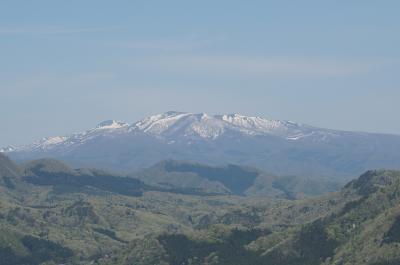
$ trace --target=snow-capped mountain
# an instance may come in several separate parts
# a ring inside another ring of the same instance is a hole
[[[103,121],[93,128],[86,131],[68,136],[59,136],[43,138],[29,145],[3,148],[1,152],[49,150],[56,148],[69,147],[76,145],[80,145],[92,139],[100,136],[105,137],[114,137],[124,135],[145,134],[170,143],[198,140],[215,140],[225,134],[234,134],[252,136],[275,136],[289,140],[297,140],[313,136],[315,141],[319,136],[318,140],[325,140],[330,136],[339,134],[339,132],[321,129],[288,121],[271,120],[259,117],[251,117],[238,114],[210,115],[203,113],[197,114],[171,111],[164,113],[150,116],[132,124],[119,121],[111,120]]]
[[[54,149],[58,148],[69,147],[76,145],[84,144],[85,142],[100,136],[109,135],[116,135],[127,131],[129,124],[118,121],[111,120],[107,120],[100,123],[95,127],[84,132],[74,134],[68,136],[64,136],[46,137],[36,141],[31,144],[22,146],[12,146],[5,148],[0,149],[0,152],[22,152],[45,151]]]
[[[7,147],[0,150],[17,160],[24,160],[43,157],[52,157],[64,160],[78,166],[94,166],[129,171],[148,166],[164,159],[179,159],[216,164],[232,163],[256,166],[278,174],[327,175],[349,176],[358,174],[367,169],[379,167],[400,168],[400,136],[339,131],[319,128],[288,121],[273,120],[260,117],[251,117],[238,114],[210,115],[203,113],[197,114],[172,111],[151,116],[131,124],[113,120],[105,121],[86,131],[66,136],[47,137],[25,146]]]
[[[251,117],[238,114],[218,115],[211,116],[205,113],[197,114],[177,112],[167,112],[162,114],[151,116],[140,121],[132,125],[129,131],[141,131],[158,137],[171,139],[178,138],[192,138],[215,139],[226,133],[235,132],[245,135],[273,135],[289,139],[298,139],[311,134],[315,128],[290,122],[275,120],[271,120],[259,117]]]

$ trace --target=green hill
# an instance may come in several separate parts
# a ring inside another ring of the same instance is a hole
[[[321,178],[315,179],[298,176],[276,176],[254,168],[235,165],[219,166],[219,167],[184,161],[168,160],[164,160],[151,167],[130,175],[132,177],[137,178],[150,185],[173,190],[191,189],[199,193],[218,194],[225,195],[230,194],[242,196],[263,196],[292,199],[316,196],[329,192],[337,191],[342,187],[340,183]]]

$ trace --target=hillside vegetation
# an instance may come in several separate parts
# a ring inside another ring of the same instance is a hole
[[[178,162],[164,162],[163,166],[154,166],[164,174],[177,174],[183,178],[186,174],[218,183],[224,192],[213,193],[174,184],[161,183],[162,173],[150,180],[145,180],[154,168],[144,172],[140,180],[93,169],[73,169],[55,160],[38,160],[19,166],[0,154],[0,261],[1,265],[71,264],[126,265],[130,264],[147,265],[205,264],[248,265],[266,264],[327,265],[339,264],[348,265],[366,264],[377,265],[400,264],[400,171],[369,171],[349,183],[340,191],[316,197],[297,199],[285,195],[282,186],[294,193],[290,188],[299,188],[285,177],[260,177],[263,173],[254,169],[230,166],[226,167],[210,167],[203,165]],[[266,196],[249,196],[256,183],[263,183],[276,183],[271,187],[278,190],[276,194]],[[234,183],[248,183],[245,190],[238,190]],[[231,184],[228,178],[234,176]]]

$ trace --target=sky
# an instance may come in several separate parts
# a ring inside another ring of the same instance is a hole
[[[156,1],[48,0],[0,0],[0,146],[27,144],[43,137],[68,134],[91,128],[103,120],[114,119],[132,123],[146,116],[171,110],[212,114],[233,113],[299,122],[316,126],[336,129],[400,134],[400,15],[400,1],[348,0],[324,1],[316,0],[289,1],[283,0],[221,1]]]

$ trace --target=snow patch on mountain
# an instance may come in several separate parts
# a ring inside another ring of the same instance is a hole
[[[119,121],[111,120],[107,120],[98,124],[95,129],[102,129],[100,130],[109,129],[117,129],[129,126],[129,125],[130,124]]]
[[[67,137],[63,137],[57,136],[58,137],[54,137],[44,138],[40,143],[41,145],[46,146],[50,146],[62,143],[63,142],[67,139]]]
[[[167,112],[165,113],[151,116],[140,121],[136,123],[131,126],[131,130],[139,130],[143,132],[155,135],[161,134],[168,130],[175,124],[185,118],[191,115],[190,113],[172,112]]]
[[[0,148],[0,153],[11,152],[15,150],[15,148],[11,146],[6,147]]]

